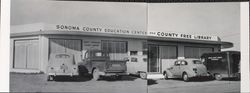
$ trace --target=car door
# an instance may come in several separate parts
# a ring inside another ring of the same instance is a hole
[[[174,77],[179,77],[179,73],[178,75],[180,67],[180,61],[176,61],[173,67],[170,68],[170,72],[172,73]]]
[[[84,60],[86,62],[85,66],[91,74],[92,66],[91,68],[92,65],[90,61],[90,57],[89,59],[90,55],[89,57],[89,51],[88,51],[85,53]]]
[[[187,62],[183,60],[183,61],[180,62],[180,66],[179,73],[178,73],[181,77],[183,73],[183,72],[187,70],[188,69],[188,65],[187,67],[188,63]],[[187,73],[188,73],[188,72],[187,71]]]

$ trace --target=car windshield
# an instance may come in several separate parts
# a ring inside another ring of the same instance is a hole
[[[187,65],[187,62],[185,61],[181,61],[181,65]]]
[[[193,60],[193,63],[196,64],[201,64],[203,63],[199,60]]]
[[[98,57],[103,57],[108,56],[107,53],[103,52],[99,51],[101,52],[95,52],[94,51],[93,56]]]
[[[96,51],[95,56],[98,57],[102,56],[102,52],[97,52]]]

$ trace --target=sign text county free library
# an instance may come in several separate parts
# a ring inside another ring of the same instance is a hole
[[[110,59],[119,60],[126,58],[130,58],[127,64],[127,70],[129,73],[146,72],[153,72],[162,73],[163,70],[173,65],[176,59],[187,58],[198,58],[204,53],[213,52],[217,52],[221,50],[221,48],[225,48],[224,44],[228,44],[227,48],[232,47],[232,43],[228,42],[224,42],[220,40],[218,36],[196,35],[187,34],[181,33],[167,32],[161,31],[152,31],[134,30],[115,28],[88,26],[69,25],[55,24],[50,24],[37,23],[33,24],[30,24],[11,26],[10,43],[10,67],[12,72],[45,72],[49,62],[51,54],[56,53],[69,53],[74,55],[74,59],[76,63],[81,61],[84,54],[87,50],[92,49],[104,50],[110,52]]]
[[[143,35],[154,36],[162,37],[177,38],[189,39],[202,40],[206,40],[217,41],[218,39],[218,37],[217,36],[213,36],[197,35],[183,34],[167,32],[151,31],[147,32],[145,31],[133,30],[117,29],[104,28],[98,27],[90,27],[82,26],[66,25],[55,25],[55,29],[61,31],[78,31],[91,32],[104,33],[121,34],[139,35]]]

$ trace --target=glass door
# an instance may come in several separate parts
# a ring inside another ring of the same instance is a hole
[[[148,72],[159,72],[160,71],[159,67],[160,69],[159,58],[159,47],[156,45],[149,45],[148,50],[149,48],[148,56],[148,60],[149,58],[148,63]]]

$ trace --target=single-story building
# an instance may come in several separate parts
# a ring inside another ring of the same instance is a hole
[[[133,30],[114,28],[108,28],[89,26],[70,25],[58,24],[50,24],[37,23],[33,24],[30,24],[11,26],[10,43],[11,50],[10,54],[10,72],[46,72],[46,68],[48,64],[50,58],[50,54],[55,53],[69,53],[74,54],[74,59],[76,62],[80,62],[85,51],[89,49],[97,49],[109,51],[111,59],[118,59],[129,58],[129,62],[127,62],[128,72],[131,73],[135,73],[139,71],[148,72],[161,73],[166,68],[173,65],[173,61],[177,59],[198,58],[200,57],[202,53],[213,52],[217,52],[224,48],[232,47],[234,45],[229,42],[222,42],[218,36],[200,35],[193,35],[185,33],[181,33],[158,31],[147,31]]]

